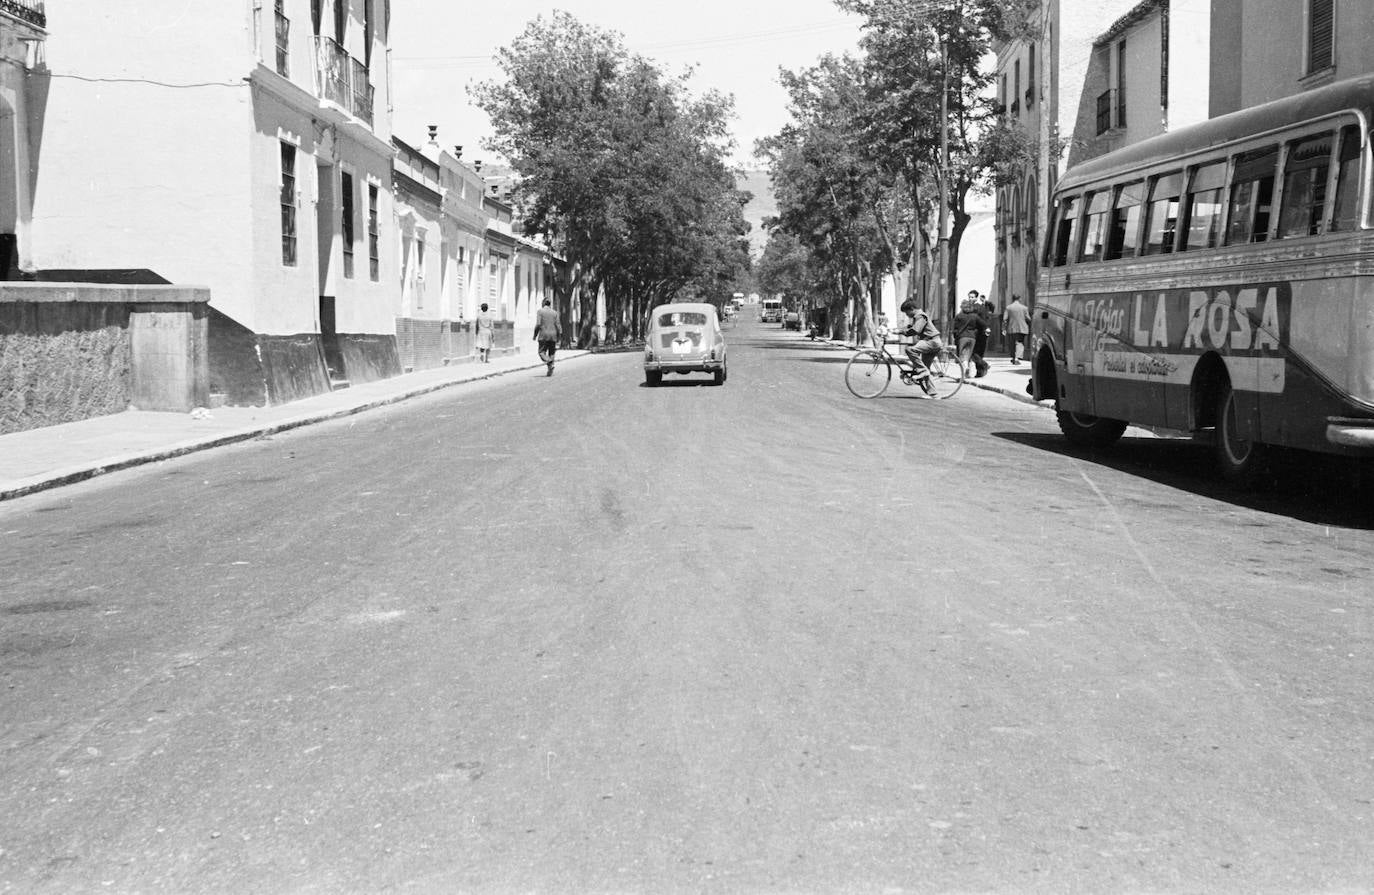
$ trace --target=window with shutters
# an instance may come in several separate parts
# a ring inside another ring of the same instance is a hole
[[[354,183],[352,174],[346,171],[341,173],[341,236],[343,251],[343,277],[354,278],[355,230]]]
[[[297,149],[292,143],[280,142],[280,164],[279,191],[282,264],[286,266],[295,266],[297,262],[297,207],[296,184],[296,161]]]
[[[378,209],[379,187],[369,183],[368,188],[368,233],[370,280],[379,282],[379,220]]]
[[[1334,0],[1309,0],[1308,6],[1307,63],[1305,74],[1312,75],[1334,67]]]

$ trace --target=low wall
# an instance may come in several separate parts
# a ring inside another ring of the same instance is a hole
[[[401,368],[406,372],[434,368],[471,361],[475,358],[475,341],[472,321],[440,320],[397,317],[396,322],[398,355]],[[511,353],[514,349],[514,324],[510,321],[496,321],[493,330],[493,353]]]
[[[0,285],[0,434],[80,420],[130,409],[184,412],[209,403],[209,374],[207,340],[209,289],[197,287],[142,285],[134,286],[9,282]]]

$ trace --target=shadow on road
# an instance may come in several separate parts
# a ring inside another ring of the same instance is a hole
[[[1106,450],[1077,449],[1059,435],[1016,432],[995,432],[991,435],[1029,448],[1068,457],[1154,481],[1172,488],[1242,507],[1307,522],[1363,530],[1374,530],[1374,464],[1326,455],[1292,452],[1281,455],[1275,462],[1275,478],[1262,490],[1246,491],[1221,479],[1214,466],[1211,446],[1186,439],[1126,438]]]
[[[649,389],[683,388],[715,386],[714,380],[710,378],[677,378],[671,379],[665,378],[660,383],[653,385],[646,382],[641,382],[639,387]]]

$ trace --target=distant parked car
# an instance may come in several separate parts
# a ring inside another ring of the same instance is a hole
[[[787,329],[800,331],[801,327],[801,317],[799,313],[795,311],[786,311],[783,317],[783,328]]]
[[[645,383],[651,387],[660,384],[664,373],[686,374],[692,372],[712,373],[716,385],[724,384],[727,376],[726,348],[721,329],[721,322],[715,306],[705,303],[673,303],[659,306],[651,311],[646,337],[644,364]]]

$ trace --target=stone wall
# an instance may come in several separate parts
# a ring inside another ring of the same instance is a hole
[[[209,380],[206,336],[209,290],[174,286],[119,286],[36,283],[0,283],[0,433],[20,431],[134,409],[184,412],[209,403]]]

